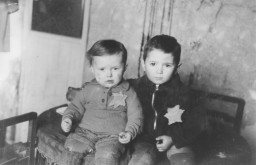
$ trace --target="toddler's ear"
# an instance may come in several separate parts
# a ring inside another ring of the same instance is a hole
[[[124,67],[124,72],[125,72],[128,66],[128,65],[127,63]]]
[[[90,66],[90,69],[93,74],[94,72],[94,70],[92,66]]]

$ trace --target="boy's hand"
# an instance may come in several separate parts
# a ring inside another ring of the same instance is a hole
[[[120,133],[119,134],[119,142],[123,144],[126,144],[130,142],[132,137],[130,133],[128,132],[122,132]]]
[[[172,138],[169,136],[164,135],[157,137],[156,140],[157,141],[156,146],[159,152],[163,152],[165,151],[171,146],[172,142]]]
[[[69,132],[71,129],[72,124],[72,120],[70,118],[67,118],[63,119],[61,123],[61,127],[64,132]]]

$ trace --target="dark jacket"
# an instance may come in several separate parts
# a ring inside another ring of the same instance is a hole
[[[131,84],[135,89],[142,105],[144,116],[144,123],[143,134],[150,135],[148,136],[153,140],[150,142],[155,143],[154,139],[158,136],[163,135],[167,135],[171,137],[174,145],[178,148],[190,145],[203,130],[202,126],[204,122],[204,114],[201,108],[197,107],[198,99],[194,98],[192,91],[188,88],[181,82],[178,74],[176,74],[167,83],[161,84],[155,93],[154,110],[151,103],[152,99],[152,94],[156,89],[156,85],[149,80],[145,75],[142,78],[130,80]],[[181,117],[182,122],[176,122],[172,124],[168,125],[168,119],[164,116],[167,112],[168,108],[171,108],[179,104],[180,108],[184,110]],[[155,109],[157,112],[157,122],[156,129],[153,128],[154,123],[156,115],[155,114]]]

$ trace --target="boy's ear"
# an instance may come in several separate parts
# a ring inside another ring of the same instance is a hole
[[[144,72],[145,70],[145,63],[144,59],[141,59],[141,65],[143,69]]]
[[[179,64],[175,67],[175,68],[174,72],[177,73],[178,72],[178,68],[183,64],[181,63]]]

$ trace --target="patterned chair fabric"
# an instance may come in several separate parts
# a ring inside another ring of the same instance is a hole
[[[251,150],[248,144],[239,133],[243,111],[244,101],[239,98],[237,98],[211,93],[203,93],[200,91],[195,90],[195,97],[201,97],[215,99],[222,101],[233,102],[238,103],[237,110],[235,113],[234,117],[229,117],[225,114],[212,108],[212,106],[206,105],[207,114],[206,117],[205,132],[199,137],[193,147],[195,151],[198,165],[249,165],[251,160]],[[61,106],[50,109],[42,113],[38,118],[37,128],[38,142],[38,152],[45,158],[47,163],[50,163],[62,165],[93,165],[94,155],[90,154],[86,156],[78,153],[72,153],[68,151],[63,147],[68,134],[64,133],[61,129],[60,125],[61,121],[61,114],[56,113],[56,109],[67,106],[68,105],[61,105]],[[120,164],[127,164],[129,157],[129,151],[122,157]],[[180,159],[181,155],[177,154],[172,159]],[[160,162],[162,165],[167,163]],[[73,131],[76,126],[74,124]],[[209,107],[212,109],[207,110]]]

